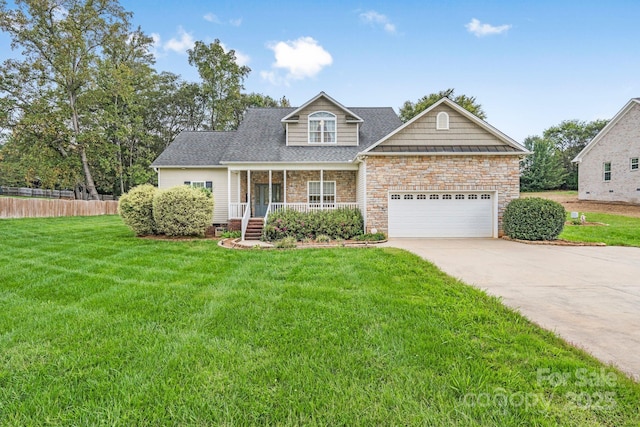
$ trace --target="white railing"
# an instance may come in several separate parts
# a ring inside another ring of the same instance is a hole
[[[228,217],[232,219],[243,218],[245,212],[247,208],[247,203],[229,203],[229,212]]]
[[[269,204],[265,213],[263,223],[265,225],[267,224],[267,220],[270,213],[272,209],[272,204],[274,203],[269,203]]]
[[[250,214],[251,210],[246,208],[242,217],[241,230],[241,240],[244,241],[246,232],[250,217]]]
[[[270,204],[270,211],[273,212],[289,209],[298,211],[303,212],[309,212],[323,210],[331,210],[341,208],[357,208],[360,206],[355,202],[350,203],[285,203],[274,203]]]

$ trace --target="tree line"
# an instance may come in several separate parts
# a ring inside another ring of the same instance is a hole
[[[21,51],[21,58],[5,60],[0,67],[0,184],[15,186],[37,186],[54,189],[71,189],[95,199],[99,193],[121,195],[136,185],[156,181],[156,174],[148,167],[180,131],[187,130],[229,130],[237,127],[247,107],[289,106],[287,98],[277,100],[261,94],[244,92],[244,81],[252,70],[238,64],[233,50],[226,51],[218,39],[209,44],[198,41],[188,52],[189,63],[197,69],[201,79],[198,83],[186,82],[177,74],[155,71],[151,37],[131,24],[132,14],[123,9],[117,0],[16,0],[13,10],[0,0],[0,29],[10,36],[12,48]]]

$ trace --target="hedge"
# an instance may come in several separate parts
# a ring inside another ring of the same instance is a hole
[[[505,209],[503,217],[503,229],[505,234],[511,238],[523,240],[555,240],[563,230],[566,216],[564,208],[561,204],[547,199],[537,198],[522,198],[511,201]]]
[[[362,234],[364,225],[360,210],[356,208],[339,208],[334,210],[323,210],[308,212],[301,212],[289,209],[282,210],[270,214],[266,225],[263,231],[263,239],[267,241],[276,241],[290,236],[297,240],[314,239],[319,235],[326,235],[333,239],[350,239]]]
[[[210,191],[203,189],[198,189],[187,186],[179,186],[159,191],[155,196],[153,202],[153,214],[158,233],[170,236],[204,236],[206,230],[212,223],[214,201]]]
[[[153,213],[153,198],[157,191],[156,187],[147,184],[134,187],[129,192],[122,195],[119,200],[118,207],[118,211],[124,223],[134,232],[139,236],[152,235],[156,233],[156,228]]]

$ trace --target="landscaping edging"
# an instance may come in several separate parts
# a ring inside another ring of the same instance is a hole
[[[344,247],[367,247],[387,242],[387,239],[377,241],[345,241],[338,243],[306,243],[298,242],[296,247],[291,249],[327,248]],[[260,241],[245,241],[241,244],[241,239],[239,238],[232,239],[231,237],[226,239],[222,239],[218,242],[218,246],[229,249],[281,249],[279,248],[275,248],[272,243]]]
[[[545,245],[568,246],[597,246],[599,247],[608,246],[604,243],[600,242],[576,242],[559,239],[554,240],[532,241],[516,239],[511,238],[507,236],[503,236],[502,239],[516,242],[521,243],[535,245]]]

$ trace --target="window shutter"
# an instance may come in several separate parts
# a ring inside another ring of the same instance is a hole
[[[208,189],[212,191],[213,185],[212,187],[212,182],[210,181],[206,181],[205,186]]]
[[[184,181],[184,185],[189,185],[192,183],[189,181]]]

